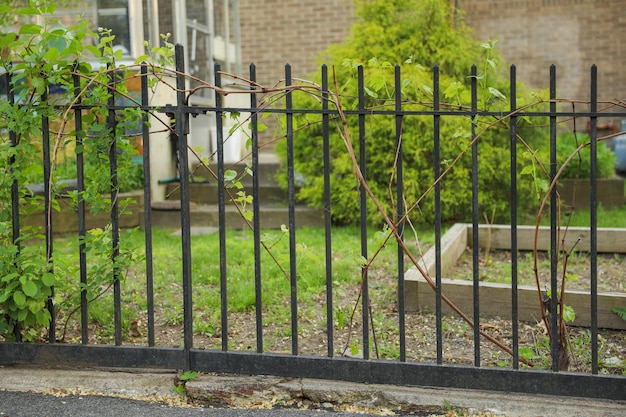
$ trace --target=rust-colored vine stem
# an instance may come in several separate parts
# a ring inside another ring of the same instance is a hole
[[[341,125],[338,133],[343,140],[353,165],[354,172],[360,184],[373,202],[397,241],[405,253],[432,289],[436,290],[436,284],[425,270],[420,266],[418,261],[408,248],[407,248],[398,232],[396,225],[388,216],[378,200],[369,187],[359,167],[355,152],[352,146],[347,120],[341,106],[341,102],[338,93],[337,79],[334,73],[334,81],[335,91],[334,95],[341,121]],[[475,327],[473,320],[468,317],[459,307],[446,296],[442,294],[441,299],[464,321],[471,327]],[[488,334],[479,328],[479,332],[483,337],[511,355],[513,355],[513,351],[507,346],[497,339]],[[522,357],[518,359],[530,367],[534,367],[534,363]]]

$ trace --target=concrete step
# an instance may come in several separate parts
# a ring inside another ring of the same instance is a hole
[[[181,217],[180,206],[175,200],[164,204],[154,204],[151,214],[152,225],[157,227],[172,228],[181,228]],[[277,206],[265,205],[260,207],[260,226],[264,229],[280,229],[282,225],[289,225],[288,206]],[[190,212],[191,216],[191,225],[195,227],[219,227],[218,205],[200,205],[192,204]],[[304,206],[297,206],[295,212],[296,227],[322,227],[324,223],[324,209],[317,209]],[[225,209],[225,219],[226,227],[236,229],[248,228],[241,215],[232,204],[226,204]],[[139,217],[143,228],[143,212]]]
[[[269,185],[276,185],[275,174],[281,169],[281,165],[276,158],[266,158],[264,161],[259,160],[258,169],[256,174],[258,177],[260,186]],[[211,162],[209,165],[210,172],[206,167],[197,165],[192,167],[193,177],[211,182],[209,183],[217,182],[216,178],[214,174],[217,174],[217,164]],[[242,184],[247,186],[252,184],[252,175],[241,175],[250,163],[245,161],[229,164],[225,164],[224,169],[225,171],[230,170],[236,171]]]
[[[218,203],[218,186],[216,181],[211,182],[189,182],[190,201],[194,202],[200,205],[209,205]],[[259,195],[258,197],[260,205],[268,205],[287,204],[287,193],[276,184],[266,184],[259,187]],[[167,185],[166,200],[180,200],[180,185],[177,183],[171,183]],[[245,185],[242,189],[230,188],[228,190],[234,198],[237,198],[237,192],[242,191],[251,196],[252,194],[252,185]],[[225,191],[224,198],[226,202],[230,202],[231,198]]]
[[[258,202],[260,206],[260,216],[261,228],[277,229],[289,223],[287,200],[287,192],[279,187],[274,177],[281,167],[275,154],[262,154],[259,158],[259,164],[256,174],[259,181],[259,191]],[[191,207],[191,225],[198,227],[219,227],[218,210],[218,186],[217,181],[212,173],[217,173],[217,164],[211,163],[208,171],[206,167],[200,166],[193,170],[193,178],[197,181],[189,183],[189,187]],[[180,185],[177,181],[167,185],[166,201],[153,203],[151,215],[153,226],[175,228],[180,228]],[[315,209],[304,206],[296,206],[296,223],[297,227],[308,226],[321,227],[324,223],[324,214],[322,209]],[[228,189],[235,199],[238,191],[243,191],[248,195],[252,195],[252,175],[246,174],[240,176],[249,166],[249,160],[225,165],[224,170],[235,170],[243,186],[241,190],[233,187]],[[226,227],[237,229],[241,229],[247,226],[241,215],[232,203],[229,195],[225,193],[225,217]]]

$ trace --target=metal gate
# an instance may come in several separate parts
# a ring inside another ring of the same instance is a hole
[[[520,358],[515,277],[511,288],[513,304],[511,324],[514,336],[511,341],[512,365],[505,367],[483,366],[480,359],[481,340],[480,313],[482,300],[478,298],[478,280],[474,280],[474,338],[475,362],[467,367],[443,361],[444,337],[442,327],[442,305],[446,299],[441,290],[441,271],[432,277],[437,299],[434,328],[437,356],[430,363],[407,360],[406,329],[404,266],[405,252],[398,246],[397,284],[398,358],[391,360],[373,359],[370,351],[371,333],[367,273],[363,274],[361,294],[361,358],[338,355],[334,345],[333,284],[331,231],[332,199],[329,186],[325,187],[325,261],[319,267],[327,272],[326,307],[327,321],[323,333],[328,347],[325,355],[303,355],[299,349],[298,279],[297,270],[296,175],[293,157],[293,142],[297,140],[298,132],[293,123],[293,115],[307,113],[320,115],[326,183],[333,181],[327,142],[337,120],[347,117],[357,120],[355,131],[359,137],[360,168],[356,175],[357,180],[367,178],[367,120],[375,114],[396,117],[397,176],[396,201],[403,201],[402,166],[402,143],[412,139],[402,136],[402,122],[413,117],[426,116],[432,119],[432,136],[436,150],[440,143],[442,118],[463,118],[470,121],[477,117],[507,119],[511,144],[511,253],[516,254],[518,206],[516,160],[517,121],[523,118],[543,117],[548,119],[552,148],[556,146],[557,118],[588,118],[590,128],[591,168],[594,175],[599,119],[609,117],[626,117],[626,112],[601,113],[598,109],[596,93],[597,75],[595,66],[591,68],[589,111],[561,111],[557,105],[555,68],[551,68],[549,110],[537,112],[517,107],[515,69],[511,68],[509,114],[478,110],[476,68],[473,73],[471,107],[452,108],[441,104],[438,68],[434,69],[433,101],[430,109],[412,110],[402,101],[400,71],[396,68],[395,101],[391,107],[367,108],[362,66],[358,68],[359,97],[357,109],[339,109],[329,86],[327,68],[323,69],[323,84],[317,87],[320,109],[300,109],[292,107],[291,94],[295,91],[290,67],[286,67],[282,106],[266,107],[257,103],[257,96],[272,91],[255,84],[255,68],[251,67],[249,88],[250,107],[223,108],[221,94],[227,91],[221,84],[221,72],[217,70],[214,86],[217,92],[215,106],[189,106],[190,91],[186,89],[182,46],[176,49],[176,105],[152,106],[148,104],[147,66],[142,68],[142,99],[139,104],[147,121],[149,113],[170,115],[176,122],[173,132],[178,139],[182,281],[176,284],[182,291],[182,347],[159,346],[155,332],[155,310],[158,306],[158,296],[153,289],[152,205],[150,189],[150,134],[145,122],[142,131],[143,141],[144,191],[143,196],[146,269],[145,301],[148,333],[146,343],[128,345],[122,335],[123,287],[118,276],[114,278],[114,344],[93,344],[89,342],[88,303],[85,297],[81,301],[81,342],[76,344],[57,343],[53,319],[47,343],[0,342],[0,363],[4,365],[20,364],[182,369],[202,371],[331,379],[371,383],[461,388],[625,400],[626,378],[622,375],[601,375],[598,368],[597,277],[597,213],[596,177],[591,177],[591,204],[590,253],[593,264],[589,297],[592,368],[590,373],[559,371],[559,347],[553,342],[548,369],[531,369]],[[214,114],[217,121],[217,181],[219,190],[220,248],[226,248],[225,206],[229,204],[225,191],[224,134],[221,124],[225,113],[250,113],[250,168],[252,172],[252,218],[250,224],[254,239],[254,268],[256,295],[254,316],[257,345],[251,352],[238,350],[229,345],[228,276],[228,256],[224,249],[213,255],[214,262],[220,264],[220,285],[221,349],[205,349],[194,346],[194,294],[198,284],[193,279],[190,191],[192,185],[187,137],[190,118]],[[261,242],[258,171],[259,167],[259,119],[266,113],[279,115],[285,119],[284,133],[287,143],[288,212],[289,250],[291,352],[279,353],[265,351],[262,295],[263,277],[260,266]],[[478,205],[479,133],[473,124],[467,146],[472,155],[471,180],[475,191],[471,202],[474,233],[474,271],[478,271]],[[433,188],[437,210],[443,170],[441,156],[435,152],[433,164]],[[403,237],[407,207],[399,203],[390,242]],[[111,231],[114,243],[121,238],[116,191],[112,194]],[[50,192],[44,194],[46,242],[53,242]],[[14,193],[13,229],[16,238],[20,235],[19,195]],[[442,225],[440,216],[434,215],[436,253],[441,254]],[[554,209],[551,219],[552,253],[556,253],[557,235],[557,217]],[[557,302],[548,309],[551,328],[557,330]],[[126,108],[117,104],[114,96],[110,103],[111,123],[115,123],[115,114]],[[366,182],[361,181],[361,206],[364,214],[368,203]],[[367,241],[367,217],[362,217],[360,231],[362,239]],[[85,209],[78,211],[81,235],[85,233]],[[56,300],[53,295],[49,304],[54,319]],[[552,290],[557,294],[556,277],[553,273]],[[556,206],[556,190],[551,195],[552,207]],[[517,258],[512,256],[512,269],[516,272]],[[86,110],[78,105],[74,110],[77,115]],[[114,156],[110,161],[112,172],[116,169]],[[362,255],[367,258],[367,245],[362,247]],[[556,177],[556,167],[553,163],[551,177]],[[78,178],[79,188],[85,178]],[[44,134],[44,144],[50,138]]]

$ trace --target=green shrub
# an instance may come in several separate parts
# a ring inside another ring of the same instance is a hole
[[[508,104],[503,93],[508,91],[508,81],[498,71],[498,57],[492,42],[480,43],[473,39],[469,30],[459,22],[456,28],[451,26],[453,11],[446,0],[408,0],[395,2],[375,1],[356,1],[358,19],[349,37],[340,45],[329,47],[321,58],[333,66],[335,78],[329,82],[338,86],[343,110],[357,108],[357,66],[364,65],[366,108],[394,109],[394,64],[399,63],[401,70],[404,110],[432,110],[433,64],[440,67],[441,101],[458,108],[470,105],[470,71],[472,63],[478,64],[478,102],[482,109],[507,111]],[[441,159],[443,172],[459,154],[463,156],[441,182],[442,219],[446,222],[471,220],[471,121],[467,116],[441,117]],[[491,217],[494,211],[497,219],[507,221],[509,210],[510,145],[508,120],[487,129],[479,138],[479,205]],[[367,183],[389,216],[394,216],[395,162],[396,158],[395,129],[396,118],[392,115],[367,116],[366,125]],[[434,182],[433,116],[404,116],[402,126],[404,184],[406,203],[413,206]],[[308,205],[323,207],[323,162],[320,117],[297,115],[294,121],[296,132],[294,143],[295,169],[299,182],[298,197]],[[350,157],[333,124],[331,143],[331,191],[333,220],[342,225],[359,221],[358,185]],[[411,214],[412,220],[417,223],[430,222],[434,219],[433,193],[431,191]],[[521,176],[520,181],[520,208],[528,208],[534,201],[530,176]],[[294,91],[293,101],[296,108],[320,108],[319,98],[301,91]],[[539,143],[542,133],[535,129],[526,129],[528,122],[520,119],[518,126],[525,139],[534,149]],[[358,117],[348,115],[347,120],[353,145],[358,156]],[[381,224],[380,216],[374,204],[368,203],[368,218],[371,224]],[[494,119],[476,118],[476,133],[493,123]],[[286,147],[284,141],[277,144],[277,152],[285,161]],[[518,87],[518,105],[524,101],[523,86]],[[313,78],[318,83],[322,77],[319,72]],[[287,179],[283,176],[279,179],[285,184]],[[529,162],[522,157],[520,164]]]
[[[562,179],[571,178],[589,178],[591,170],[590,161],[590,146],[585,146],[573,157],[565,167],[561,175]],[[589,135],[574,135],[570,133],[566,133],[558,136],[557,141],[557,162],[559,167],[573,154],[574,154],[580,145],[589,143]],[[615,154],[602,142],[598,142],[597,147],[597,178],[609,178],[615,175]]]
[[[106,104],[112,96],[109,87],[113,74],[124,80],[124,71],[115,64],[122,58],[121,51],[113,51],[111,32],[103,29],[97,34],[88,30],[89,22],[81,19],[69,28],[53,18],[56,2],[11,2],[15,7],[0,4],[0,26],[11,26],[14,21],[21,21],[18,31],[0,32],[0,73],[11,75],[8,85],[14,96],[15,104],[10,103],[8,91],[0,92],[6,95],[0,101],[0,157],[2,161],[0,183],[0,339],[22,341],[41,341],[47,337],[47,329],[53,323],[49,309],[52,293],[64,293],[68,277],[59,266],[63,264],[39,227],[21,226],[17,236],[14,216],[23,218],[42,209],[43,198],[32,195],[27,185],[44,181],[42,165],[43,119],[48,121],[51,158],[63,166],[51,171],[50,209],[59,210],[57,180],[75,169],[70,157],[64,161],[57,158],[64,147],[79,138],[84,141],[71,151],[83,155],[85,163],[85,190],[81,195],[91,213],[111,209],[111,187],[116,185],[111,177],[109,155],[115,140],[119,186],[136,187],[140,182],[140,169],[132,163],[133,144],[127,127],[136,126],[141,119],[141,109],[120,111],[115,131],[106,123],[109,113]],[[92,292],[106,292],[115,280],[120,280],[130,252],[116,254],[111,228],[90,230],[90,238],[79,237],[85,252],[94,250],[91,259],[102,258],[101,267],[89,270],[89,285],[85,289],[90,297]],[[72,113],[66,111],[68,103],[74,103],[74,75],[79,77],[81,104],[90,109],[82,112],[83,130],[76,131]],[[123,83],[115,83],[117,98],[127,92]],[[15,213],[11,204],[16,191],[20,200]],[[89,62],[98,61],[103,67],[96,72]],[[74,261],[67,270],[76,270]],[[74,306],[67,306],[68,311],[77,311]]]

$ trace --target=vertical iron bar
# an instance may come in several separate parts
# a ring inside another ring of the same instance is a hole
[[[591,229],[590,244],[591,259],[590,282],[591,286],[590,290],[591,340],[591,352],[592,374],[598,374],[598,331],[597,308],[598,304],[597,295],[597,275],[598,271],[597,252],[597,208],[598,204],[597,181],[597,77],[597,68],[595,64],[591,68],[591,101],[590,108],[591,112],[590,123],[590,191],[590,225]]]
[[[550,297],[552,301],[550,304],[550,312],[551,344],[552,370],[556,372],[559,370],[559,341],[558,310],[557,305],[559,300],[557,278],[558,251],[557,221],[558,208],[557,191],[555,186],[551,191],[550,200],[550,259],[551,263],[550,272],[551,284]],[[557,171],[557,157],[556,153],[557,139],[556,94],[556,67],[554,64],[550,66],[550,160],[550,183],[554,181]]]
[[[519,369],[519,346],[518,299],[518,269],[517,228],[517,154],[516,150],[517,138],[517,118],[514,114],[516,111],[516,69],[515,65],[511,65],[510,70],[510,111],[512,115],[509,122],[510,126],[510,225],[511,271],[511,310],[512,332],[512,365],[513,369]]]
[[[293,136],[293,114],[292,91],[288,88],[285,99],[286,113],[285,111],[286,123],[287,156],[288,172],[288,201],[289,223],[289,253],[290,267],[291,311],[292,355],[298,355],[298,315],[297,292],[296,248],[295,197],[294,151]],[[285,85],[287,88],[292,85],[291,67],[288,63],[285,67]]]
[[[183,45],[175,44],[176,89],[175,129],[178,140],[179,168],[181,211],[181,240],[183,284],[183,334],[184,362],[186,370],[191,368],[190,351],[193,346],[193,328],[192,269],[190,220],[191,222],[190,207],[189,176],[187,135],[188,131],[188,117],[185,94],[185,66]]]
[[[18,146],[18,142],[17,133],[10,127],[9,134],[9,138],[12,149],[13,147],[9,160],[10,172],[12,176],[11,190],[12,230],[12,243],[16,251],[16,257],[19,257],[22,247],[20,236],[20,202],[19,183],[15,173],[15,168],[16,160],[15,156],[17,152],[15,148]],[[12,107],[15,105],[15,101],[12,77],[10,72],[6,72],[7,82],[7,98]],[[14,334],[17,342],[21,341],[21,333],[19,328],[14,327]],[[18,265],[14,264],[16,268],[16,270]]]
[[[259,176],[258,174],[259,166],[258,116],[259,108],[258,109],[256,94],[252,93],[250,97],[251,120],[250,124],[252,143],[252,156],[253,214],[254,254],[256,317],[256,337],[257,353],[262,353],[264,349],[263,344],[263,311],[262,290],[261,267],[260,227]],[[256,68],[254,64],[250,64],[250,79],[253,83],[256,82]],[[256,87],[252,86],[249,88],[253,89]]]
[[[329,123],[328,78],[328,68],[324,64],[321,69],[322,75],[322,129],[323,149],[324,179],[324,200],[325,248],[326,279],[327,335],[327,357],[334,357],[334,325],[333,294],[332,241],[332,227],[330,174],[331,170],[330,159],[330,144]]]
[[[86,246],[85,240],[86,234],[86,210],[84,198],[85,185],[84,170],[84,143],[83,139],[85,135],[82,122],[82,112],[80,108],[82,101],[80,97],[81,91],[79,75],[73,75],[74,94],[76,98],[76,104],[78,107],[75,111],[76,152],[77,182],[77,198],[78,220],[79,250],[79,256],[80,282],[82,287],[81,292],[81,344],[88,344],[88,295],[86,287],[87,283],[87,269]]]
[[[17,258],[20,254],[22,247],[20,236],[20,202],[19,183],[15,173],[15,168],[16,160],[15,156],[17,152],[15,149],[18,145],[17,133],[11,128],[9,131],[9,138],[13,153],[12,152],[9,158],[10,172],[12,176],[11,191],[12,228],[12,243],[16,251],[16,256]],[[15,101],[12,77],[10,72],[6,72],[7,84],[7,98],[12,107],[15,105]],[[17,341],[21,341],[21,333],[19,332],[19,328],[14,328],[14,333]]]
[[[474,366],[480,366],[480,313],[479,298],[480,286],[479,263],[479,212],[478,153],[478,142],[476,139],[477,97],[477,69],[475,64],[471,69],[471,108],[472,116],[471,127],[472,149],[472,248],[473,270],[473,310],[474,332]]]
[[[219,261],[220,265],[221,329],[221,348],[224,352],[228,350],[228,297],[226,251],[226,229],[225,206],[225,184],[224,151],[223,118],[224,114],[222,110],[223,104],[223,98],[216,90],[215,97],[217,111],[216,109],[217,157],[218,197],[218,213],[220,253]],[[220,65],[216,63],[214,72],[215,84],[217,88],[221,87],[221,70]]]
[[[53,266],[52,261],[54,241],[53,236],[52,211],[53,198],[51,186],[52,184],[51,159],[49,117],[43,114],[42,120],[43,157],[44,171],[44,203],[46,251],[46,262],[48,266],[48,271],[53,273]],[[49,328],[48,343],[56,343],[56,321],[54,305],[54,287],[47,301],[47,308],[51,317]],[[48,101],[48,96],[45,92],[40,99],[44,102]]]
[[[395,118],[396,124],[395,128],[396,140],[397,163],[396,170],[397,181],[396,185],[397,215],[397,220],[396,222],[400,239],[403,240],[404,234],[404,212],[405,214],[403,187],[403,143],[402,145],[403,133],[402,98],[401,83],[401,75],[400,66],[396,64],[395,71],[395,110],[396,114]],[[397,242],[398,284],[398,318],[399,334],[400,362],[406,362],[405,298],[404,265],[404,249],[401,241]]]
[[[358,123],[359,135],[359,166],[363,179],[366,180],[366,144],[365,121],[365,112],[364,79],[363,66],[358,66],[358,101],[359,119]],[[366,268],[362,268],[361,298],[362,304],[362,327],[363,349],[363,359],[369,359],[369,302],[368,271]],[[367,196],[363,184],[360,184],[359,190],[360,204],[361,249],[361,254],[364,259],[368,259],[367,236]]]
[[[153,249],[151,215],[151,187],[150,164],[150,143],[149,120],[149,100],[147,66],[144,62],[141,66],[141,80],[142,126],[143,161],[144,191],[144,225],[145,247],[146,275],[147,320],[148,334],[148,345],[152,348],[155,344],[154,292],[153,277],[154,276],[153,265]]]
[[[117,166],[117,142],[116,131],[117,127],[115,110],[116,98],[117,79],[118,75],[114,69],[109,74],[109,91],[107,125],[110,137],[109,152],[108,151],[110,178],[111,214],[110,212],[111,226],[112,252],[111,259],[113,270],[114,310],[115,344],[118,346],[122,344],[122,337],[121,292],[118,267],[116,266],[119,255],[119,205],[118,198],[119,192]]]
[[[440,124],[441,120],[440,109],[440,97],[439,68],[436,64],[433,68],[433,130],[434,152],[433,156],[434,172],[434,180],[437,181],[434,190],[434,216],[435,238],[435,256],[436,306],[435,310],[436,320],[436,330],[437,364],[441,365],[443,361],[442,291],[441,238],[441,183],[438,181],[441,174],[441,161]]]
[[[13,180],[11,186],[11,196],[12,202],[11,206],[12,212],[12,242],[17,250],[18,254],[21,250],[20,229],[20,223],[19,210],[20,206],[19,185],[17,178],[13,175]],[[11,106],[15,105],[15,100],[11,72],[6,72],[7,84],[7,99]],[[18,146],[17,134],[13,129],[9,129],[9,139],[12,147],[14,148]],[[9,164],[11,168],[11,175],[13,172],[13,168],[16,162],[14,153],[13,152],[9,158]]]

